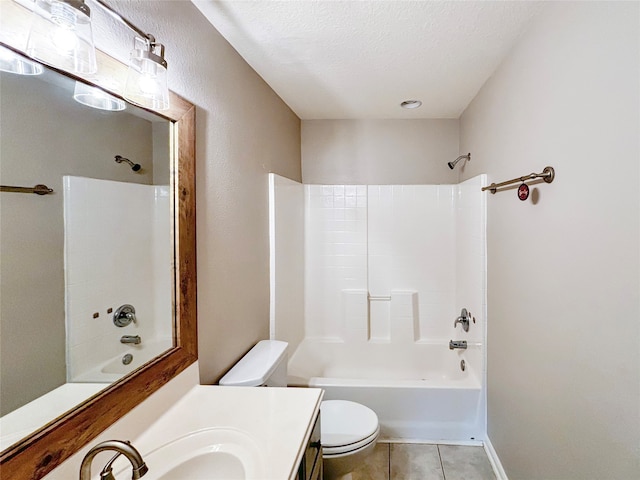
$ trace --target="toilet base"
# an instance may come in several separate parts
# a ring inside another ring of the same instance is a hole
[[[357,451],[344,454],[335,455],[328,457],[323,457],[323,480],[351,480],[351,472],[358,468],[373,451],[377,442],[377,438],[376,440]]]

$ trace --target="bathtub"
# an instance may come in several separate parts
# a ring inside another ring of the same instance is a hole
[[[118,353],[110,359],[82,374],[72,379],[73,382],[113,382],[118,380],[125,375],[140,367],[149,361],[172,347],[172,338],[168,337],[164,337],[145,341],[144,338],[142,343],[138,345],[132,344],[119,344],[117,347]],[[130,363],[124,364],[123,359],[128,353],[133,357]]]
[[[486,434],[484,409],[485,401],[482,386],[483,359],[481,344],[469,344],[468,350],[450,350],[447,341],[403,345],[365,342],[357,345],[306,338],[289,357],[288,368],[288,385],[293,386],[319,387],[325,390],[325,399],[341,399],[354,401],[368,406],[378,414],[381,428],[381,440],[390,441],[434,442],[468,444],[481,444]],[[460,367],[464,359],[464,372]]]

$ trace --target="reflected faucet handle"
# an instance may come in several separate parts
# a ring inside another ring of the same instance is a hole
[[[116,326],[120,327],[124,327],[132,323],[137,323],[135,308],[129,304],[124,304],[119,307],[115,312],[113,316],[113,321]]]
[[[461,314],[454,322],[454,328],[456,327],[458,323],[462,324],[463,330],[466,332],[470,331],[469,330],[471,314],[468,312],[466,308],[462,308],[461,313]]]

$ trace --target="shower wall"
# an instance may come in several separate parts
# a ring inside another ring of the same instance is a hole
[[[171,249],[169,195],[168,187],[127,183],[69,176],[64,176],[65,257],[66,326],[67,338],[67,378],[68,382],[87,381],[100,381],[99,367],[122,352],[125,346],[120,343],[121,335],[140,335],[144,344],[153,340],[164,340],[168,349],[171,345],[172,310],[171,279]],[[116,310],[121,304],[132,304],[136,310],[137,323],[117,328],[113,322],[113,313],[108,313],[108,309]]]
[[[480,176],[462,185],[384,185],[380,186],[306,185],[305,248],[305,337],[358,343],[366,341],[379,343],[444,342],[457,337],[476,342],[483,341],[484,297],[484,274],[483,197],[480,192]],[[477,319],[469,332],[462,335],[460,326],[454,331],[453,322],[463,307],[469,309]]]
[[[274,176],[272,183],[272,271],[277,279],[288,278],[288,288],[272,278],[272,298],[271,337],[289,341],[293,352],[302,337],[326,341],[410,344],[414,342],[447,342],[451,338],[484,343],[485,295],[485,195],[479,190],[484,178],[480,175],[458,185],[304,185]],[[476,321],[468,333],[452,326],[462,307],[471,311]],[[304,238],[304,255],[296,254],[296,262],[286,252],[292,252],[292,238]],[[304,226],[300,214],[301,188],[304,188]],[[301,262],[304,266],[304,283],[300,277]],[[283,314],[282,304],[289,304],[289,309]],[[286,191],[299,193],[290,196]],[[305,331],[298,331],[302,323]]]
[[[304,324],[303,320],[304,308],[304,224],[305,213],[304,186],[300,183],[271,173],[269,177],[270,288],[270,337],[289,342],[291,353],[304,338]]]

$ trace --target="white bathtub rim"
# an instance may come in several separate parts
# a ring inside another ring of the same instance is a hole
[[[333,387],[357,387],[366,388],[370,387],[381,388],[416,389],[414,388],[427,389],[448,389],[481,390],[482,387],[477,377],[473,376],[462,381],[446,379],[423,380],[419,379],[405,380],[381,379],[364,379],[329,377],[313,377],[309,378],[289,377],[287,382],[292,386],[304,386],[316,388]]]

